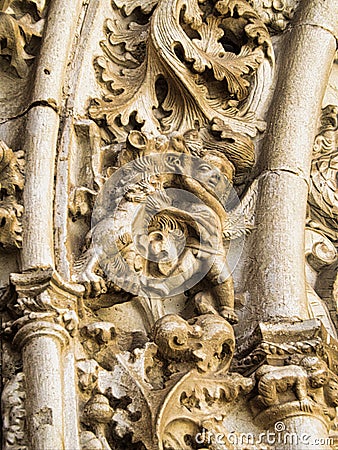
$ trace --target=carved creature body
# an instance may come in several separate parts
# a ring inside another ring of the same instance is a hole
[[[303,402],[307,397],[307,372],[301,367],[294,365],[278,367],[265,365],[256,371],[256,377],[259,379],[258,386],[259,397],[256,399],[266,406],[272,406],[280,404],[278,393],[286,393],[289,389],[293,390],[298,400]]]
[[[88,112],[92,119],[102,122],[119,144],[127,142],[127,148],[118,155],[116,166],[121,168],[138,158],[153,154],[164,154],[168,151],[197,156],[202,159],[219,147],[221,153],[226,154],[242,175],[254,164],[254,146],[251,139],[263,123],[254,115],[261,101],[254,92],[262,92],[267,84],[258,73],[263,73],[263,60],[268,80],[273,61],[272,45],[266,28],[252,7],[247,3],[209,2],[170,0],[143,2],[128,2],[114,0],[113,19],[106,22],[106,38],[102,45],[103,53],[96,61],[104,96],[93,100]],[[166,295],[160,280],[181,276],[183,284],[193,275],[208,266],[205,286],[194,292],[196,305],[200,313],[216,313],[209,300],[214,300],[222,315],[235,323],[233,282],[227,265],[225,240],[244,234],[244,228],[231,228],[238,220],[230,220],[216,192],[219,176],[209,175],[210,186],[194,173],[194,167],[182,167],[174,162],[171,166],[171,175],[164,177],[162,187],[180,187],[198,198],[207,216],[215,215],[212,221],[200,221],[198,232],[192,223],[198,221],[197,212],[190,211],[190,216],[170,202],[161,213],[188,225],[187,240],[189,244],[180,252],[172,230],[157,228],[157,237],[163,241],[163,248],[146,236],[141,255],[134,234],[116,227],[112,244],[100,265],[105,273],[110,266],[115,274],[127,268],[131,285],[140,286],[136,295],[141,294],[144,286],[155,296]],[[102,247],[96,253],[92,244],[76,267],[75,282],[83,280],[96,296],[106,289],[102,279],[95,272]],[[130,225],[137,205],[150,197],[146,192],[130,189],[124,197]],[[115,228],[106,214],[105,218],[96,216],[91,234],[93,241],[105,233],[104,228]],[[149,265],[144,256],[158,247],[160,251]],[[231,179],[234,174],[231,162],[227,159],[225,175]],[[171,262],[165,260],[159,261],[162,252],[172,252]],[[190,139],[197,129],[202,130],[203,140]],[[200,245],[199,238],[207,241],[211,236],[216,244]],[[226,31],[232,22],[236,23],[236,33]],[[135,23],[135,12],[142,17]],[[136,128],[143,132],[129,131]],[[165,289],[170,288],[170,279]],[[184,271],[188,263],[190,270]]]
[[[92,229],[90,235],[91,241],[89,247],[77,263],[76,268],[76,273],[74,280],[80,282],[85,283],[88,295],[95,296],[106,292],[106,285],[102,277],[96,273],[102,266],[108,263],[112,266],[116,265],[116,269],[123,273],[125,261],[133,262],[136,251],[132,237],[132,225],[130,218],[137,214],[140,207],[140,201],[129,201],[125,199],[121,199],[114,217],[108,217],[98,222]],[[138,192],[133,188],[132,195],[140,199],[144,193],[142,189]],[[136,280],[130,280],[129,288],[132,290],[132,284]],[[126,280],[124,277],[121,281],[125,284]],[[128,291],[128,286],[123,287]],[[125,258],[120,258],[122,254]]]
[[[109,274],[114,273],[114,283],[126,291],[138,296],[144,296],[151,298],[175,295],[175,289],[194,279],[195,275],[205,271],[208,290],[194,289],[196,306],[199,314],[218,313],[211,305],[210,297],[212,297],[220,314],[232,323],[238,321],[234,311],[234,296],[233,283],[227,263],[223,233],[227,214],[216,193],[224,193],[228,187],[224,183],[224,172],[230,177],[233,173],[233,167],[226,157],[215,153],[211,159],[214,164],[219,162],[220,169],[209,165],[210,155],[197,159],[192,163],[190,158],[181,159],[180,154],[189,154],[184,138],[175,134],[170,138],[148,138],[145,133],[132,132],[129,138],[129,148],[119,156],[120,163],[135,162],[134,170],[143,170],[141,179],[121,190],[123,194],[114,201],[115,209],[110,206],[114,213],[98,221],[91,231],[92,244],[77,264],[77,273],[74,280],[86,283],[88,294],[94,296],[106,291],[106,286],[101,277],[95,273],[99,267]],[[178,200],[167,195],[164,187],[184,188],[197,199],[193,204],[180,201],[180,208],[173,206]],[[157,237],[161,244],[148,236],[149,230],[143,230],[140,235],[134,234],[138,227],[137,223],[147,218],[147,207],[150,212],[149,227],[153,216],[158,224],[163,223],[157,229]],[[167,175],[168,169],[156,167],[160,162],[151,158],[169,150],[176,152],[170,153],[163,163],[174,173]],[[185,235],[188,240],[183,250],[174,235],[178,231]],[[169,222],[176,223],[174,229],[166,230]],[[187,226],[197,237],[187,234]],[[149,254],[153,262],[145,263]],[[151,153],[156,148],[160,153]],[[201,168],[208,173],[201,174]]]
[[[324,391],[323,387],[327,385],[328,381],[328,370],[327,365],[316,357],[305,357],[300,361],[300,365],[275,366],[263,365],[256,372],[257,386],[259,394],[257,400],[265,406],[269,407],[281,404],[279,394],[284,393],[291,389],[300,403],[301,410],[308,412],[312,411],[311,399],[318,404],[324,405]]]

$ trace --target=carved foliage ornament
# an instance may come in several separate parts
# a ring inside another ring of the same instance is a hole
[[[269,67],[273,59],[271,44],[267,29],[251,6],[244,0],[205,1],[187,0],[150,1],[144,2],[132,0],[116,0],[113,4],[113,17],[106,22],[106,40],[101,43],[104,54],[96,61],[105,98],[93,100],[90,109],[90,117],[106,124],[107,128],[119,142],[125,141],[130,129],[139,129],[156,134],[206,127],[226,142],[234,154],[240,154],[245,163],[252,165],[254,158],[253,146],[250,139],[263,124],[255,116],[254,112],[257,107],[262,90],[266,85],[261,75],[262,61],[270,61],[264,67]]]
[[[23,0],[17,1],[9,0],[0,1],[0,54],[15,70],[16,75],[22,78],[27,77],[29,70],[29,60],[33,59],[36,55],[44,24],[44,18],[47,8],[48,1],[44,0]]]
[[[298,6],[300,0],[250,0],[250,3],[255,9],[265,24],[275,33],[285,30],[292,19],[294,15],[294,13]]]
[[[309,225],[313,228],[319,229],[328,237],[334,241],[338,241],[338,236],[337,232],[338,226],[338,183],[337,179],[338,173],[338,153],[337,149],[338,129],[338,107],[333,105],[328,105],[322,111],[320,128],[315,140],[312,165],[311,170],[311,180],[309,198]]]
[[[17,248],[21,247],[22,237],[21,235],[22,231],[21,217],[23,212],[23,207],[21,203],[22,192],[24,184],[24,153],[21,151],[14,152],[2,141],[0,141],[0,245],[5,248]]]
[[[185,450],[197,448],[195,437],[203,428],[216,432],[225,431],[225,420],[231,404],[252,390],[253,380],[240,375],[227,373],[233,355],[234,343],[234,334],[231,326],[222,317],[215,317],[209,314],[197,318],[188,322],[176,315],[168,315],[159,320],[154,327],[154,343],[150,342],[145,344],[144,348],[137,348],[132,352],[120,352],[113,355],[111,349],[116,336],[107,339],[105,343],[101,342],[100,358],[101,364],[92,359],[78,363],[80,389],[83,406],[81,420],[85,428],[81,436],[84,449],[95,448],[111,449],[116,448],[141,448],[141,442],[147,450],[166,449]],[[102,324],[91,323],[91,328],[102,328]]]
[[[2,422],[3,428],[3,450],[12,450],[19,449],[24,450],[28,449],[25,433],[25,396],[24,375],[21,371],[5,384],[2,392],[1,401]]]

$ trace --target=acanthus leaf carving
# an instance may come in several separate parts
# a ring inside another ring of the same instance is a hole
[[[22,193],[24,186],[24,153],[20,151],[13,152],[3,141],[0,141],[0,192],[0,244],[5,248],[20,248],[22,241],[22,225],[21,221],[23,212],[22,197]]]
[[[230,404],[249,393],[253,386],[252,380],[235,373],[227,373],[234,349],[234,337],[232,329],[225,319],[221,318],[217,320],[211,315],[198,317],[194,325],[177,316],[165,316],[155,325],[154,334],[155,343],[149,342],[142,348],[122,352],[106,348],[106,357],[102,353],[98,364],[93,360],[79,361],[78,366],[81,390],[84,396],[82,421],[94,434],[83,431],[83,439],[90,441],[96,438],[102,443],[104,449],[112,448],[113,442],[131,446],[143,444],[147,450],[173,448],[177,450],[191,447],[179,447],[184,439],[184,429],[190,430],[191,438],[203,428],[226,432],[224,421]],[[192,336],[184,343],[181,335],[170,334],[166,325],[178,323],[181,330],[184,324]],[[167,445],[175,441],[177,446],[171,447]],[[215,321],[224,328],[214,325]]]
[[[65,282],[57,272],[51,267],[47,268],[39,268],[33,269],[24,273],[14,273],[10,274],[10,285],[8,289],[3,292],[3,303],[6,303],[5,307],[10,314],[11,320],[3,324],[3,328],[8,335],[16,332],[26,324],[41,320],[54,323],[68,331],[69,334],[73,336],[77,331],[79,321],[78,316],[78,302],[84,292],[82,286]]]
[[[25,378],[23,373],[19,372],[11,379],[7,381],[4,386],[1,397],[1,407],[3,432],[2,436],[3,440],[3,450],[28,450],[28,440],[26,432],[26,426],[25,421],[26,417],[25,404]]]
[[[44,18],[47,8],[47,0],[33,0],[29,2],[25,0],[15,2],[13,1],[2,2],[0,14],[0,41],[6,42],[6,46],[2,46],[0,53],[5,59],[9,58],[9,65],[13,66],[17,75],[21,78],[25,78],[29,72],[29,66],[28,61],[34,59],[36,55],[35,44],[31,45],[33,38],[41,39],[44,22]]]
[[[253,77],[264,58],[272,60],[272,49],[266,28],[247,2],[238,3],[218,2],[207,7],[195,0],[187,2],[172,0],[168,4],[162,1],[154,3],[154,9],[150,17],[146,14],[139,24],[134,14],[138,2],[117,2],[117,6],[124,6],[127,17],[121,17],[107,22],[107,40],[101,44],[105,54],[97,59],[97,63],[101,70],[101,81],[107,94],[104,99],[95,99],[90,108],[90,116],[97,120],[105,120],[110,130],[118,140],[124,139],[133,122],[144,130],[155,133],[188,130],[198,126],[209,126],[214,120],[218,120],[219,128],[226,131],[229,127],[234,132],[254,136],[259,125],[250,106],[249,88],[252,89]],[[151,7],[147,4],[144,9],[150,14]],[[235,51],[237,45],[240,51]]]

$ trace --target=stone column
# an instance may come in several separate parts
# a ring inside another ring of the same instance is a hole
[[[54,178],[60,120],[60,113],[64,107],[63,90],[68,67],[76,41],[81,9],[83,5],[82,0],[52,0],[49,6],[41,49],[39,54],[31,96],[31,103],[27,113],[25,136],[23,147],[26,154],[26,171],[24,195],[23,241],[21,258],[23,274],[13,274],[11,278],[19,297],[18,304],[22,311],[23,317],[17,321],[20,327],[14,341],[22,350],[24,371],[26,378],[28,432],[31,448],[35,450],[60,450],[66,448],[79,449],[76,405],[74,401],[76,385],[72,376],[66,391],[64,387],[64,351],[70,337],[66,329],[68,317],[76,316],[77,306],[77,297],[81,295],[81,289],[76,290],[61,281],[54,271]],[[65,392],[71,393],[73,409],[72,413],[76,418],[70,416],[64,401]],[[73,437],[72,442],[68,439],[71,433]]]
[[[303,320],[308,318],[304,263],[304,231],[309,177],[313,143],[317,127],[317,123],[336,48],[335,32],[337,31],[338,3],[334,0],[304,0],[299,7],[299,12],[289,32],[285,33],[281,52],[277,77],[277,83],[268,116],[268,126],[258,165],[260,180],[260,190],[256,216],[257,229],[253,236],[252,254],[252,278],[249,283],[249,290],[256,308],[256,317],[266,321],[295,320]]]
[[[282,406],[274,408],[270,408],[256,418],[256,422],[266,427],[266,432],[261,435],[261,440],[268,445],[284,450],[309,450],[315,448],[323,450],[330,450],[332,446],[328,437],[329,427],[329,422],[318,408],[312,412],[305,413],[299,409],[299,405],[293,402]]]
[[[21,274],[11,274],[11,282],[17,294],[15,309],[21,313],[19,318],[12,324],[12,330],[18,330],[12,343],[22,351],[23,367],[26,383],[26,412],[28,435],[31,448],[35,450],[60,450],[65,449],[80,450],[76,400],[75,366],[67,355],[72,338],[77,329],[77,318],[78,302],[83,292],[82,286],[72,285],[64,282],[53,268],[36,270]],[[65,404],[64,395],[68,396],[72,411]],[[67,369],[68,379],[64,376]]]
[[[251,262],[251,275],[248,288],[260,330],[265,329],[270,336],[259,338],[250,354],[257,358],[253,365],[265,362],[256,372],[258,395],[254,409],[260,404],[263,409],[256,417],[257,424],[273,434],[274,446],[288,450],[302,450],[316,447],[315,443],[327,440],[330,419],[324,413],[323,387],[316,390],[311,387],[311,374],[300,363],[290,364],[290,357],[310,354],[309,362],[318,360],[318,345],[323,342],[316,329],[316,321],[311,321],[308,306],[305,273],[305,223],[312,153],[321,107],[336,49],[335,33],[338,29],[338,3],[334,0],[302,0],[289,31],[284,33],[278,64],[277,82],[267,117],[268,125],[257,166],[257,174],[259,178],[259,195],[256,213],[256,230],[252,237]],[[301,436],[306,434],[309,438],[307,443]],[[316,367],[326,363],[315,362]],[[323,446],[317,444],[317,448],[330,448]],[[317,398],[310,397],[316,391]]]
[[[31,107],[28,111],[24,145],[26,156],[26,171],[24,195],[24,218],[22,254],[22,269],[26,270],[32,267],[41,267],[52,266],[54,262],[53,221],[54,175],[59,123],[59,114],[62,108],[62,91],[66,75],[67,65],[71,56],[71,50],[74,42],[82,1],[78,0],[74,1],[54,0],[50,4],[41,48],[31,98]]]
[[[63,376],[62,349],[68,344],[68,334],[63,327],[49,322],[38,321],[25,324],[16,335],[13,343],[22,349],[23,369],[27,385],[26,400],[26,413],[30,444],[32,449],[39,450],[45,450],[64,449],[63,395]]]

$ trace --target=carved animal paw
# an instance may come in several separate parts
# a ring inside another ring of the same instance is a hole
[[[308,398],[304,398],[306,399],[300,400],[300,407],[301,411],[311,413],[312,411],[312,403],[310,399]]]
[[[209,295],[203,292],[199,292],[195,295],[194,299],[195,305],[197,310],[200,315],[209,314],[218,314],[215,308],[211,305]]]
[[[237,315],[232,308],[228,307],[222,307],[219,312],[220,312],[220,315],[224,318],[231,324],[237,324],[238,322],[238,317]]]
[[[78,283],[83,284],[85,288],[85,297],[96,297],[107,292],[107,287],[105,282],[103,278],[96,274],[89,271],[85,271],[72,279]]]

